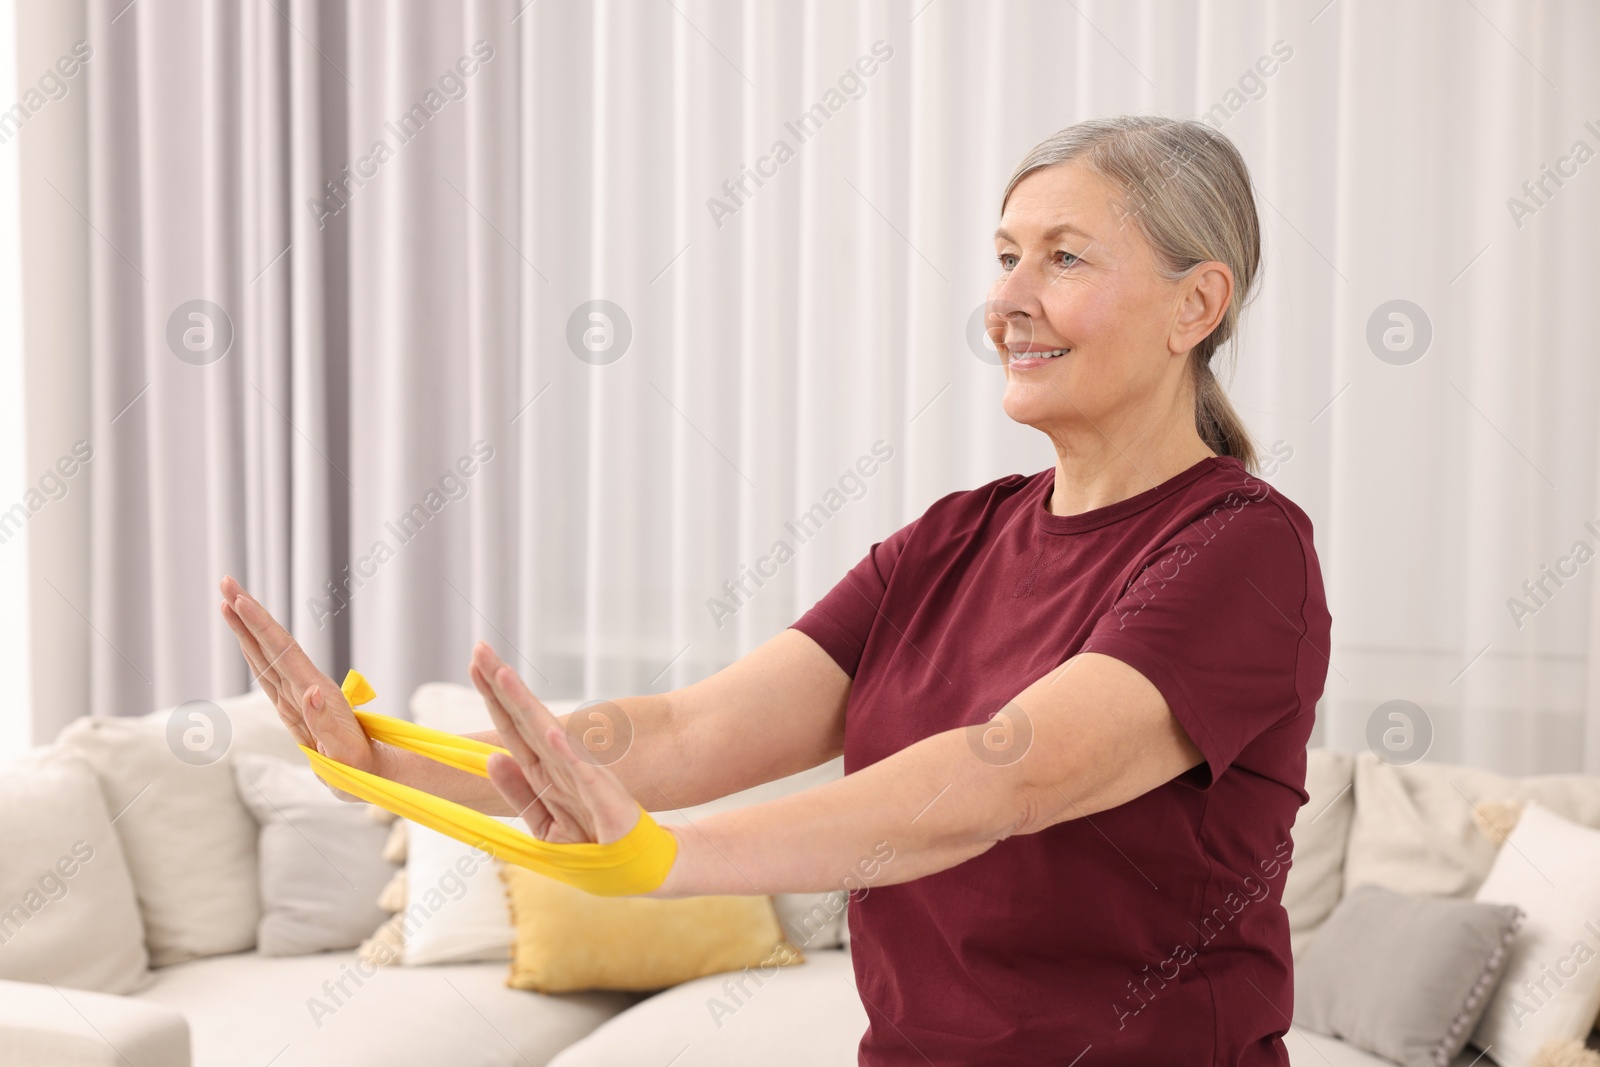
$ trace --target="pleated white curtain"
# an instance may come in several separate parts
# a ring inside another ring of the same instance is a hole
[[[713,671],[790,623],[876,541],[945,493],[1054,462],[1046,440],[1002,414],[1000,371],[971,348],[968,325],[994,272],[990,234],[1006,177],[1033,143],[1081,118],[1132,111],[1209,118],[1242,147],[1257,182],[1266,241],[1265,285],[1247,319],[1232,393],[1272,461],[1266,475],[1313,517],[1335,628],[1319,741],[1360,748],[1374,709],[1392,698],[1416,702],[1435,734],[1432,756],[1515,770],[1600,769],[1600,616],[1585,566],[1514,619],[1507,602],[1597,532],[1595,302],[1600,166],[1571,162],[1578,140],[1600,148],[1600,23],[1582,1],[1530,3],[976,3],[969,0],[368,3],[94,0],[76,10],[95,55],[85,66],[82,150],[25,153],[23,195],[83,243],[81,283],[41,287],[33,314],[86,320],[86,340],[29,338],[33,459],[52,459],[79,436],[93,441],[89,506],[39,515],[34,531],[58,532],[35,565],[36,675],[62,678],[37,711],[41,733],[80,712],[125,713],[243,690],[249,677],[216,611],[215,581],[231,571],[267,600],[331,674],[359,665],[394,709],[419,682],[463,678],[471,642],[488,638],[548,697],[603,697],[679,686]],[[1412,348],[1397,354],[1380,339],[1409,322]],[[1538,189],[1544,164],[1571,176]]]
[[[18,162],[15,147],[0,146],[0,499],[17,500],[31,487],[27,469],[20,320],[21,300]],[[0,677],[6,678],[14,702],[12,715],[0,714],[0,764],[28,749],[32,727],[26,712],[32,689],[28,611],[27,530],[12,528],[0,517],[0,606]],[[17,51],[15,0],[0,0],[0,86],[15,81]]]

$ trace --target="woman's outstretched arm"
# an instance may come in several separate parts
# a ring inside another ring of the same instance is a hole
[[[646,895],[662,897],[819,891],[901,883],[955,866],[1014,834],[1031,834],[1068,819],[1089,816],[1127,802],[1197,765],[1204,758],[1152,683],[1131,666],[1109,656],[1087,652],[1074,657],[1025,688],[1002,713],[1021,721],[1029,741],[1015,756],[998,760],[973,736],[994,724],[940,731],[842,779],[778,799],[706,817],[686,827],[665,826],[677,839],[677,856],[663,883]],[[628,832],[640,815],[616,775],[577,756],[556,719],[535,700],[514,671],[481,643],[474,655],[474,677],[511,754],[489,760],[493,783],[524,815],[535,835],[549,840],[610,842]],[[826,667],[844,677],[830,658]]]
[[[618,698],[586,712],[579,723],[557,717],[580,756],[610,771],[647,810],[658,811],[691,806],[824,763],[842,752],[844,711],[850,680],[815,643],[797,631],[787,629],[722,670],[692,685],[664,694]],[[494,815],[518,814],[491,781],[444,766],[422,756],[368,740],[335,681],[316,666],[284,628],[231,577],[222,581],[222,612],[260,684],[296,741],[347,764]],[[612,746],[592,753],[583,748],[584,735],[593,715],[607,715]],[[477,663],[487,649],[482,646],[474,652],[473,681],[484,690]],[[503,746],[498,730],[468,735]]]

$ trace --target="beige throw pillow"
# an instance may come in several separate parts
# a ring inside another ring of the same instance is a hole
[[[1600,778],[1581,775],[1508,776],[1476,768],[1429,762],[1394,767],[1365,752],[1357,756],[1355,772],[1355,813],[1345,859],[1344,892],[1361,885],[1377,885],[1403,893],[1462,897],[1473,895],[1495,861],[1501,845],[1479,830],[1476,809],[1489,802],[1534,800],[1567,819],[1588,827],[1600,827]]]
[[[1291,831],[1293,850],[1292,862],[1283,889],[1282,903],[1289,916],[1293,958],[1300,961],[1311,941],[1341,899],[1345,853],[1355,806],[1352,779],[1355,759],[1350,754],[1319,747],[1307,752],[1306,789],[1311,799],[1299,809]]]
[[[82,755],[95,769],[107,807],[119,816],[115,825],[138,898],[151,965],[164,966],[192,959],[246,950],[253,947],[260,915],[255,822],[238,795],[230,763],[231,754],[250,750],[305,761],[265,696],[254,692],[208,704],[198,702],[133,718],[84,717],[72,723],[60,734],[59,745]]]

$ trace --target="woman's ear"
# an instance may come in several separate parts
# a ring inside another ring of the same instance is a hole
[[[1231,300],[1234,284],[1231,270],[1222,262],[1208,261],[1196,265],[1180,283],[1180,297],[1169,345],[1173,354],[1186,354],[1214,331],[1223,318]]]

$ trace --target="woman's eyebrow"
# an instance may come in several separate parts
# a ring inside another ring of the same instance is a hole
[[[1041,235],[1041,241],[1049,241],[1065,233],[1071,233],[1088,240],[1094,240],[1091,235],[1071,223],[1063,222],[1052,227]],[[994,239],[999,240],[1005,240],[1014,243],[1018,243],[1012,235],[1001,226],[994,233]]]

